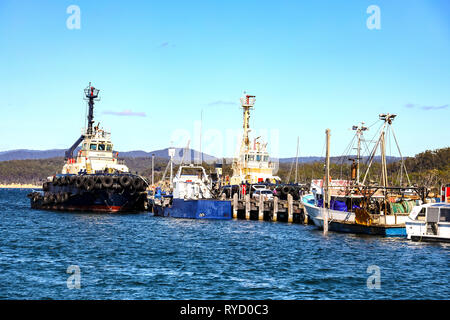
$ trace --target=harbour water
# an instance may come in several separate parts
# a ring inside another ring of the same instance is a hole
[[[209,221],[153,217],[150,213],[128,214],[105,214],[71,213],[31,210],[27,194],[29,189],[0,189],[0,299],[308,299],[448,299],[450,294],[449,244],[417,243],[400,238],[387,238],[331,233],[325,238],[315,227],[295,224],[237,220],[229,221]],[[68,289],[68,279],[74,274],[66,272],[70,265],[79,268],[80,288]]]

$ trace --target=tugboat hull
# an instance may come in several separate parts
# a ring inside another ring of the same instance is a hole
[[[146,210],[147,200],[147,196],[146,192],[141,192],[131,195],[130,193],[124,192],[122,194],[105,191],[92,192],[86,192],[72,195],[65,201],[61,203],[49,203],[45,195],[31,197],[31,206],[33,209],[48,210],[75,211],[84,211],[110,213],[117,212],[134,212]]]
[[[144,191],[147,185],[144,179],[138,176],[130,175],[111,175],[107,176],[97,175],[76,176],[70,175],[61,175],[52,182],[46,182],[43,186],[43,192],[35,192],[28,195],[30,199],[32,208],[37,209],[52,210],[75,211],[114,212],[127,212],[143,211],[147,209],[147,193]],[[122,176],[126,179],[124,186],[114,182],[119,182]],[[75,181],[80,177],[84,182],[78,187]]]

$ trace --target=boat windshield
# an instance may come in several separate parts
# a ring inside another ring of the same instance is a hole
[[[203,175],[203,170],[200,168],[182,168],[181,175],[196,175],[200,177]]]

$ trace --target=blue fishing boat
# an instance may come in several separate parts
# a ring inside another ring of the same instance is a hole
[[[228,220],[232,218],[231,200],[221,200],[216,198],[212,179],[209,178],[202,166],[186,165],[181,165],[176,175],[173,180],[173,194],[154,198],[152,202],[152,210],[155,216],[159,216],[179,218],[202,219],[211,219]]]

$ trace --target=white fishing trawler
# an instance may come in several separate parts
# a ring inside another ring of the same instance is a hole
[[[424,201],[427,191],[424,187],[412,187],[402,157],[400,168],[400,180],[397,186],[388,183],[388,175],[385,142],[386,131],[392,132],[401,157],[400,150],[391,125],[396,115],[388,114],[380,114],[379,118],[384,122],[379,131],[379,138],[375,141],[371,141],[375,144],[368,157],[364,177],[361,182],[359,174],[361,140],[362,134],[367,128],[362,125],[352,127],[356,130],[357,150],[357,155],[351,167],[351,180],[332,180],[330,176],[322,180],[312,180],[311,187],[312,194],[302,197],[305,210],[316,226],[322,229],[327,225],[327,229],[340,232],[357,233],[390,236],[406,236],[405,223],[409,214],[418,201]],[[380,183],[368,181],[369,172],[379,146],[381,154],[381,168]],[[327,162],[326,167],[329,171],[329,157],[327,153]],[[407,180],[407,184],[402,181],[403,173]]]
[[[261,137],[257,137],[251,143],[249,136],[250,131],[251,131],[249,122],[250,118],[250,112],[253,108],[256,100],[255,96],[248,95],[245,94],[240,100],[243,111],[243,134],[239,154],[233,161],[232,168],[233,173],[229,181],[231,185],[239,185],[245,183],[253,184],[260,183],[278,183],[281,181],[280,177],[274,175],[277,169],[276,165],[270,158],[267,148],[267,144],[262,141]]]

